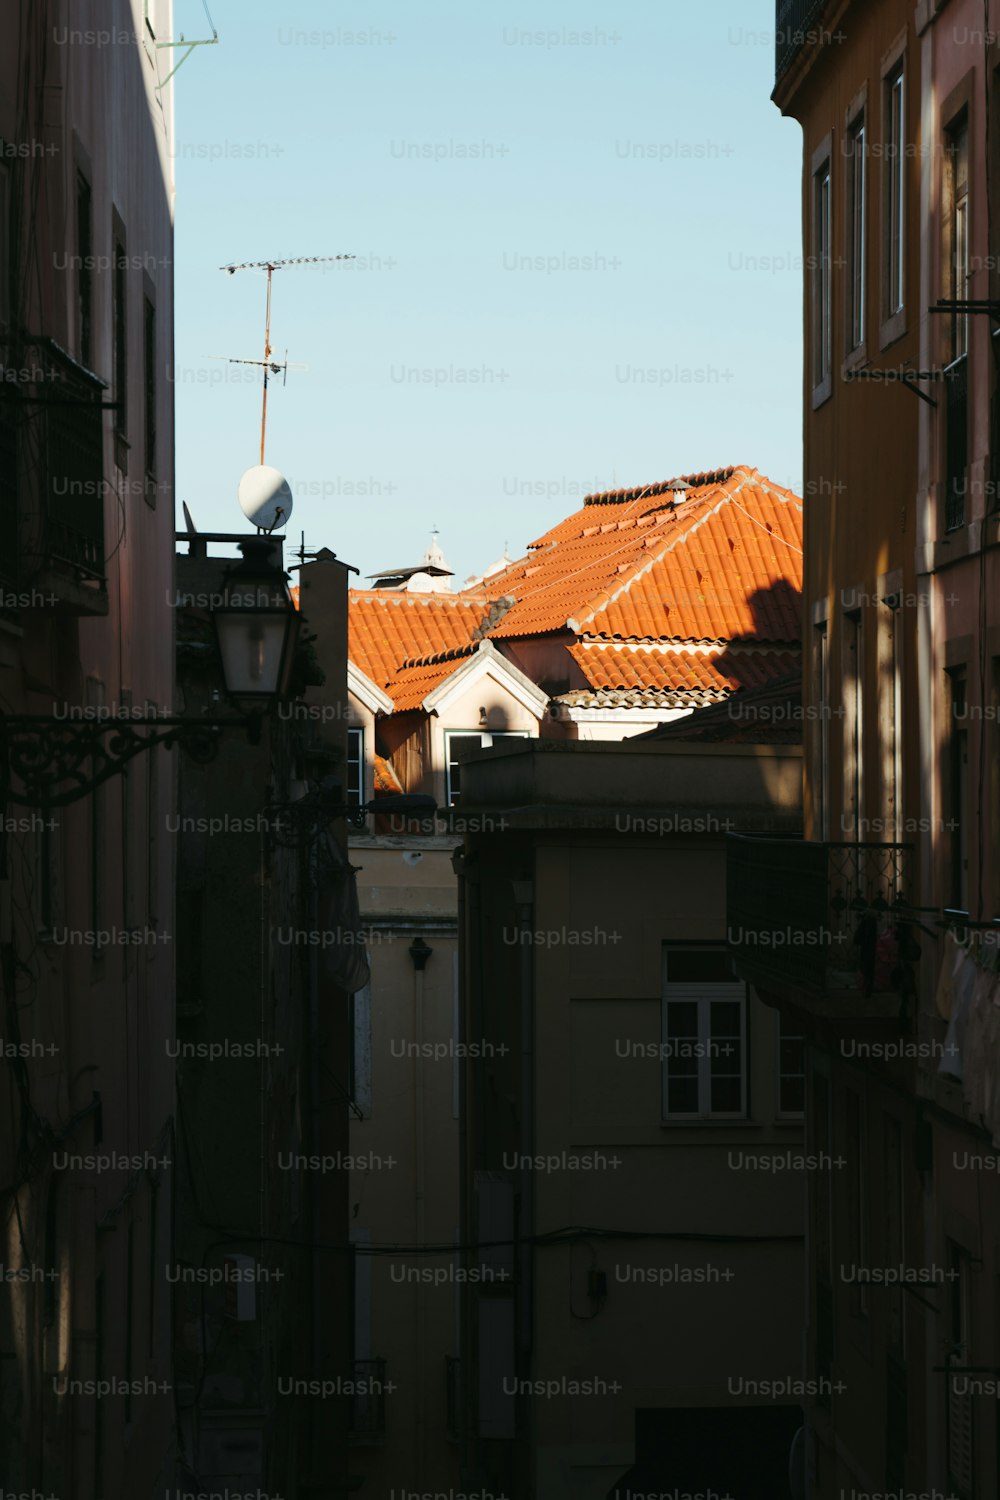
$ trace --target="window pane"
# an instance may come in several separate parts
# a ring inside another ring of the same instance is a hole
[[[724,948],[698,948],[670,947],[667,953],[667,984],[696,983],[732,983],[736,981],[731,959]]]
[[[667,1093],[667,1108],[669,1112],[674,1113],[696,1114],[698,1110],[698,1085],[696,1079],[675,1079],[671,1076],[668,1080]]]
[[[741,1033],[741,1020],[742,1006],[738,1000],[731,1001],[711,1001],[711,1033],[713,1040],[724,1038],[739,1038]]]
[[[359,728],[351,728],[348,732],[347,787],[347,804],[355,809],[360,807],[362,800],[363,764],[363,730]]]
[[[697,1080],[698,1068],[697,1043],[685,1042],[674,1042],[667,1060],[668,1077],[670,1081]]]
[[[732,1076],[741,1073],[743,1064],[742,1042],[738,1036],[713,1036],[710,1049],[710,1064],[713,1077]]]
[[[718,1078],[713,1076],[711,1083],[711,1108],[713,1112],[722,1113],[739,1113],[742,1107],[741,1094],[741,1081],[739,1077],[729,1078]]]
[[[783,1077],[780,1082],[780,1091],[779,1108],[781,1113],[794,1114],[804,1113],[805,1091],[805,1082],[804,1077]]]
[[[784,1073],[795,1074],[804,1072],[804,1042],[802,1037],[790,1037],[782,1036],[779,1046],[780,1072]]]
[[[813,309],[814,327],[814,385],[822,384],[830,372],[831,247],[830,242],[830,169],[828,161],[815,176],[814,183],[814,305]]]
[[[849,250],[851,262],[848,283],[850,302],[849,346],[853,350],[864,342],[865,322],[866,226],[865,217],[866,177],[866,135],[863,115],[852,128],[850,147],[850,168],[851,174],[850,203]]]
[[[461,789],[460,757],[464,757],[470,748],[480,748],[482,743],[482,737],[479,733],[453,734],[448,736],[448,782],[449,800],[452,805],[459,800]]]
[[[904,81],[901,68],[888,83],[888,191],[887,218],[888,304],[887,311],[890,316],[900,311],[903,305],[904,203],[904,158],[905,144]]]
[[[698,1039],[698,1006],[696,1001],[667,1001],[667,1012],[668,1040],[681,1038]]]

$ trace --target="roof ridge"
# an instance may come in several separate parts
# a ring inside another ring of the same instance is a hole
[[[391,603],[397,606],[403,603],[415,604],[459,604],[473,606],[490,602],[487,594],[474,595],[457,592],[453,593],[420,593],[403,590],[351,589],[349,593],[349,602],[362,600],[387,604]]]
[[[667,480],[643,486],[631,486],[620,489],[595,492],[584,497],[584,507],[600,504],[626,504],[647,496],[654,496],[665,493],[673,486],[680,482],[688,484],[692,488],[702,488],[726,482],[738,468],[746,466],[724,466],[716,470],[700,471],[677,475]]]
[[[438,665],[445,662],[474,654],[479,648],[481,642],[477,640],[466,644],[423,656],[405,658],[398,669],[400,671],[410,668]]]
[[[716,649],[720,653],[748,654],[759,653],[785,653],[789,648],[789,642],[768,637],[755,638],[685,637],[608,637],[580,636],[576,644],[584,648],[609,649],[620,651],[635,648],[661,651],[665,653],[689,650],[696,648]]]
[[[761,475],[758,470],[754,469],[749,474],[745,482],[740,484],[732,493],[731,498],[735,498],[750,480],[756,479],[756,487],[783,503],[791,502],[800,510],[804,510],[802,499],[792,491],[776,485],[765,476]]]

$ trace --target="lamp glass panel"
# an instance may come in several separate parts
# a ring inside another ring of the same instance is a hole
[[[281,670],[289,618],[284,612],[266,613],[253,610],[236,609],[217,612],[216,618],[219,642],[227,691],[234,696],[274,695],[279,691]]]

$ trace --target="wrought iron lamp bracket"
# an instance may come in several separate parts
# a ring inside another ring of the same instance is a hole
[[[207,764],[217,756],[223,729],[241,729],[253,744],[260,739],[260,716],[197,719],[165,716],[132,720],[99,718],[59,720],[43,715],[4,715],[0,717],[0,799],[5,806],[8,802],[44,809],[68,805],[91,794],[100,785],[122,772],[133,759],[157,747],[171,748],[176,744],[197,763]]]

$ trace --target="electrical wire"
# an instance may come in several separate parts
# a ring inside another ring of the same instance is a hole
[[[741,506],[731,496],[731,503],[745,515],[751,522],[767,532],[771,539],[782,543],[803,557],[805,552],[794,544],[776,533],[772,528],[759,521]]]

